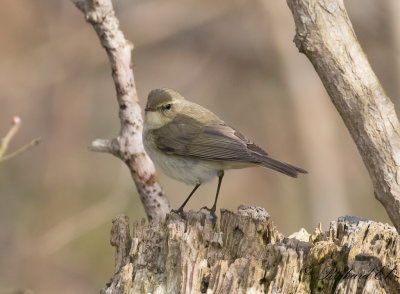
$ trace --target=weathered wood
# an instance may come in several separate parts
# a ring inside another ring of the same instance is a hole
[[[344,5],[343,0],[286,0],[295,20],[296,34],[294,41],[299,51],[305,54],[313,65],[334,104],[350,133],[358,149],[371,178],[374,188],[375,196],[383,205],[396,228],[400,233],[400,124],[395,112],[394,105],[386,94],[378,79],[372,69],[358,41]]]
[[[114,276],[102,293],[399,293],[400,287],[399,269],[400,263],[400,237],[392,226],[355,217],[342,217],[331,223],[328,231],[324,232],[318,227],[312,235],[303,229],[288,237],[283,236],[275,227],[268,213],[263,208],[241,206],[236,212],[222,210],[219,224],[207,214],[194,212],[187,213],[184,219],[175,214],[169,215],[165,221],[153,226],[143,222],[134,224],[132,241],[129,252],[126,247],[128,238],[116,238],[115,233],[128,231],[126,217],[116,218],[113,223],[112,238],[116,251],[116,262],[118,266]]]

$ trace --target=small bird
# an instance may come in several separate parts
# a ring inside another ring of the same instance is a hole
[[[182,214],[185,205],[201,184],[208,182],[217,176],[218,180],[217,191],[212,208],[202,207],[215,216],[216,206],[223,176],[224,170],[258,166],[266,167],[292,177],[297,177],[298,173],[308,173],[305,170],[269,157],[267,153],[235,129],[229,126],[216,115],[204,107],[184,99],[182,95],[171,89],[164,88],[152,90],[149,94],[145,110],[143,140],[145,149],[153,161],[169,176],[194,187],[188,197],[178,209],[172,211]]]

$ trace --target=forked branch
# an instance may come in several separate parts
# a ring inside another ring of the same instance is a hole
[[[0,142],[0,163],[1,163],[14,157],[34,147],[40,143],[40,138],[36,138],[29,142],[29,143],[10,153],[6,154],[9,144],[14,136],[15,136],[19,129],[21,124],[21,119],[17,116],[15,116],[12,121],[12,125],[6,136],[1,139]]]

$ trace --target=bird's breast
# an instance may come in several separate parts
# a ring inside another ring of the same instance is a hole
[[[220,168],[211,162],[167,154],[159,150],[156,146],[152,132],[144,130],[143,139],[145,150],[156,165],[158,167],[168,176],[174,179],[190,185],[194,185],[204,183],[209,181],[216,177]]]

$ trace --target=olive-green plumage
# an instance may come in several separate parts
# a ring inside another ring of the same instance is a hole
[[[224,170],[229,169],[253,166],[263,166],[277,171],[292,177],[297,177],[298,173],[307,173],[303,169],[273,159],[262,149],[256,145],[235,129],[226,124],[213,113],[199,105],[185,100],[180,94],[173,90],[164,88],[151,91],[147,100],[143,137],[145,148],[151,157],[163,170],[169,176],[188,184],[196,185],[195,190],[201,184],[210,180],[217,175],[220,179],[219,186],[221,182]],[[216,201],[212,209],[214,214]],[[179,209],[180,213],[184,206]]]

